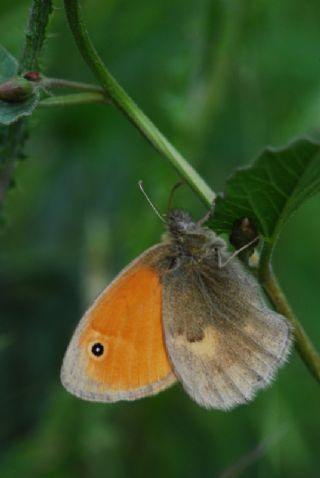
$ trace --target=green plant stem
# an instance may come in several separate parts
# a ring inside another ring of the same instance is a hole
[[[104,104],[111,102],[106,98],[104,93],[97,93],[91,92],[93,93],[87,92],[89,93],[82,93],[49,97],[39,102],[39,106],[65,106],[83,104],[95,103],[99,103]]]
[[[74,81],[58,78],[52,78],[44,77],[41,81],[41,85],[45,88],[51,89],[58,88],[73,89],[86,92],[101,93],[105,96],[105,93],[103,88],[97,85],[88,84],[80,82]]]
[[[49,20],[50,15],[52,12],[52,0],[33,0],[31,6],[30,14],[25,36],[25,43],[21,60],[19,66],[19,72],[35,70],[39,71],[39,57],[45,38],[47,25]]]
[[[31,6],[28,23],[26,31],[24,48],[18,71],[21,72],[39,69],[38,59],[45,37],[46,29],[52,9],[52,4],[51,0],[33,0]],[[0,153],[0,208],[2,207],[7,191],[10,186],[15,169],[16,162],[21,154],[27,134],[27,119],[22,119],[3,129],[2,141]]]
[[[110,97],[119,110],[125,114],[126,116],[160,154],[167,158],[185,180],[207,206],[211,205],[215,196],[213,192],[201,177],[165,137],[129,96],[113,77],[107,69],[97,52],[90,38],[82,17],[80,6],[78,0],[64,0],[65,9],[70,27],[78,47],[84,59],[105,91]]]
[[[315,378],[320,382],[320,357],[299,321],[295,316],[273,272],[272,267],[270,262],[272,250],[270,244],[266,244],[262,252],[261,257],[259,277],[261,284],[278,312],[285,316],[293,325],[295,340],[295,346],[302,359]]]

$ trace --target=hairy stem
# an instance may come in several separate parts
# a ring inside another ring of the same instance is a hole
[[[200,176],[142,111],[112,76],[104,64],[97,52],[90,38],[86,27],[83,20],[78,0],[65,0],[64,3],[69,24],[78,47],[84,59],[105,91],[109,96],[117,107],[131,122],[149,142],[162,156],[166,157],[195,192],[206,205],[211,205],[215,196],[213,192]]]
[[[33,0],[31,7],[26,33],[22,57],[19,66],[19,72],[34,70],[39,69],[38,59],[45,37],[46,29],[52,9],[52,4],[51,0]],[[2,137],[0,153],[0,208],[2,207],[6,194],[12,180],[16,163],[22,150],[26,136],[27,119],[22,119],[7,127],[2,129]]]
[[[52,0],[33,0],[31,6],[30,14],[25,37],[25,43],[22,56],[19,67],[19,72],[22,72],[26,70],[39,70],[39,55],[45,39],[46,29],[52,9]]]
[[[271,264],[269,261],[271,256],[271,248],[267,244],[267,250],[261,257],[261,266],[259,276],[264,289],[278,312],[287,317],[293,326],[295,339],[295,346],[302,359],[315,378],[320,382],[320,357],[308,336],[305,332],[300,322],[296,317],[287,301],[273,272]]]

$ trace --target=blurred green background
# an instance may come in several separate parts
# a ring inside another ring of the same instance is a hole
[[[5,222],[0,238],[0,447],[0,478],[139,477],[291,477],[319,477],[320,471],[319,390],[317,385],[295,351],[270,389],[260,393],[254,402],[229,412],[201,410],[177,385],[155,397],[131,403],[97,404],[83,402],[65,392],[58,378],[63,355],[74,328],[90,301],[125,264],[159,239],[163,227],[137,188],[137,181],[143,178],[146,190],[161,211],[165,211],[170,190],[178,178],[168,161],[159,157],[123,116],[110,106],[88,105],[71,107],[39,109],[31,118],[26,160],[18,165],[15,188],[8,195],[4,212]],[[265,145],[282,146],[298,134],[320,139],[320,3],[316,0],[258,0],[254,1],[184,0],[136,0],[85,0],[85,15],[97,48],[117,79],[217,192],[222,190],[225,179],[239,166],[249,163]],[[316,345],[320,343],[319,297],[320,269],[320,197],[309,201],[285,227],[274,257],[275,269],[292,306]],[[77,51],[66,24],[62,2],[56,2],[49,35],[42,57],[43,72],[49,76],[92,82],[92,78]],[[0,41],[10,52],[19,57],[30,2],[1,0]],[[206,209],[186,186],[177,192],[174,206],[186,208],[198,219]]]

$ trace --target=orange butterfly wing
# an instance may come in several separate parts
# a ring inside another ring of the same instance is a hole
[[[131,400],[156,393],[172,384],[176,379],[167,355],[164,339],[162,320],[162,288],[155,265],[164,252],[162,244],[148,250],[131,264],[104,290],[84,316],[77,328],[65,355],[61,375],[62,382],[67,390],[83,399],[107,402],[119,400]]]

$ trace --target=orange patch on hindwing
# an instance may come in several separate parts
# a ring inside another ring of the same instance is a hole
[[[80,336],[79,342],[82,349],[87,358],[87,374],[90,379],[98,383],[101,390],[123,391],[137,389],[161,380],[168,376],[172,370],[168,359],[163,337],[162,318],[162,294],[161,285],[156,271],[149,267],[144,266],[132,269],[123,275],[110,286],[105,292],[101,294],[88,312],[87,323]],[[101,356],[94,356],[91,351],[95,344],[104,350]]]

